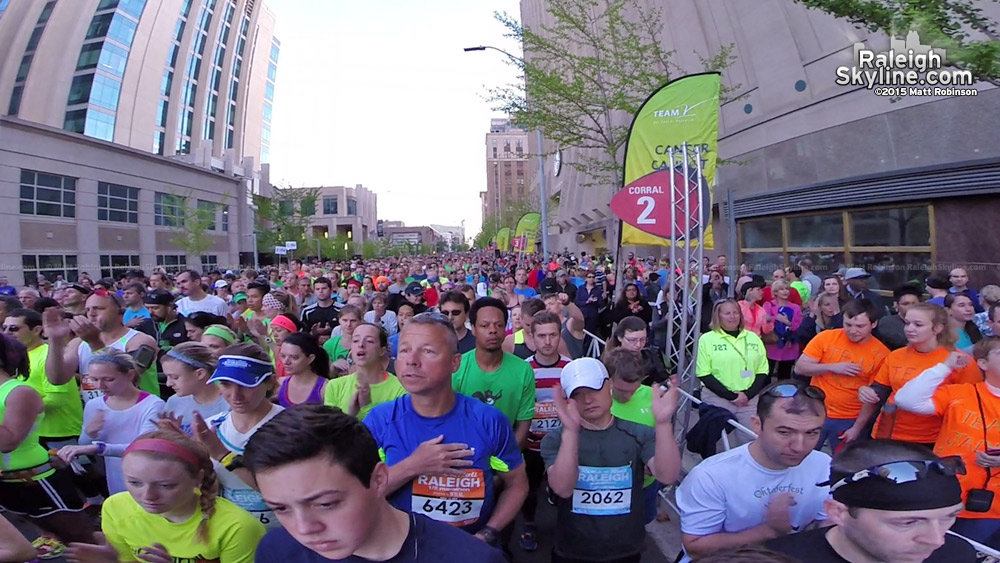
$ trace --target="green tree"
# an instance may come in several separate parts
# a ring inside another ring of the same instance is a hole
[[[190,255],[199,256],[206,254],[215,244],[216,240],[215,231],[221,228],[218,221],[219,217],[219,212],[228,200],[228,196],[223,195],[221,203],[196,200],[189,191],[183,195],[171,194],[164,203],[164,213],[173,233],[170,242]],[[195,202],[194,207],[189,204]]]
[[[541,129],[545,137],[564,149],[574,147],[587,150],[577,152],[577,161],[563,162],[591,178],[582,185],[618,186],[623,176],[623,149],[632,117],[651,92],[670,80],[679,69],[672,59],[675,53],[663,48],[659,39],[664,31],[660,9],[648,9],[638,0],[547,0],[545,7],[554,23],[533,29],[522,26],[518,19],[505,13],[497,13],[496,17],[507,30],[507,36],[521,44],[525,54],[525,59],[512,57],[510,62],[520,70],[522,81],[490,90],[490,98],[496,109],[512,116],[519,125],[530,130]],[[716,53],[699,55],[704,71],[723,71],[734,62],[733,45],[725,45]],[[721,91],[724,99],[739,89],[740,85],[730,85]]]
[[[366,241],[362,244],[361,251],[362,257],[365,259],[370,259],[379,258],[385,256],[383,253],[383,249],[374,241]]]
[[[946,49],[948,64],[970,71],[975,79],[996,82],[1000,77],[1000,39],[997,34],[997,23],[984,15],[984,6],[998,1],[987,2],[980,0],[794,0],[805,6],[823,11],[867,29],[901,37],[912,30],[918,33],[922,43]]]
[[[275,187],[271,197],[254,196],[254,202],[257,207],[255,230],[257,230],[259,250],[263,252],[271,252],[275,246],[281,246],[288,241],[296,241],[300,248],[306,249],[307,235],[311,220],[316,212],[320,189],[312,188]]]

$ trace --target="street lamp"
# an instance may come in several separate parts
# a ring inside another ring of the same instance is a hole
[[[542,228],[542,250],[544,261],[549,261],[548,231],[547,208],[547,180],[545,170],[545,160],[543,152],[543,135],[540,126],[536,131],[539,152],[538,157],[539,182],[540,200],[540,216]],[[524,59],[513,55],[502,49],[491,46],[475,46],[462,49],[466,52],[493,50],[498,52],[506,56],[512,60],[524,63]]]

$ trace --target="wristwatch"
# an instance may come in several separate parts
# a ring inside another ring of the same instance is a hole
[[[492,527],[486,526],[480,530],[477,534],[481,536],[487,544],[495,547],[499,546],[499,531]]]

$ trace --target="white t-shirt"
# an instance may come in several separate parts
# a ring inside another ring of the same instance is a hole
[[[122,457],[127,447],[139,436],[157,429],[156,422],[165,405],[164,400],[145,392],[140,392],[140,399],[132,406],[124,410],[113,410],[106,404],[107,396],[102,396],[86,403],[83,418],[84,425],[79,440],[79,445],[88,445],[98,441],[105,443],[107,448],[104,457],[107,483],[110,494],[126,491],[122,469]],[[87,435],[86,427],[97,415],[100,410],[104,412],[103,429],[95,436]]]
[[[829,478],[831,457],[823,452],[813,451],[798,466],[783,470],[773,470],[763,467],[752,457],[747,444],[711,457],[697,465],[681,483],[676,492],[676,502],[681,514],[681,531],[688,535],[704,536],[722,532],[736,533],[758,526],[765,521],[766,507],[771,497],[787,492],[795,496],[796,504],[789,509],[793,531],[800,531],[813,521],[827,519],[822,505],[829,495],[829,486],[816,486]],[[691,561],[686,556],[682,561]]]
[[[274,514],[264,503],[260,494],[234,474],[228,471],[213,459],[213,463],[222,489],[222,496],[253,515],[268,528],[276,528],[280,526]],[[284,408],[275,404],[264,418],[257,424],[244,433],[239,432],[234,426],[229,411],[215,416],[206,421],[209,426],[215,428],[217,435],[225,446],[232,452],[241,455],[248,441],[259,428],[283,410]]]
[[[189,297],[185,297],[177,301],[176,305],[178,313],[183,316],[187,317],[196,312],[205,312],[225,317],[229,312],[229,308],[225,301],[218,297],[213,295],[208,295],[197,301],[193,300]]]

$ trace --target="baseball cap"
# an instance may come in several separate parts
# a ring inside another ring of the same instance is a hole
[[[174,297],[169,291],[161,289],[155,289],[147,293],[144,300],[145,304],[160,305],[170,305],[174,303]]]
[[[226,281],[221,279],[214,282],[213,287],[216,289],[227,288],[230,284]]]
[[[541,281],[539,285],[539,289],[540,293],[544,295],[558,292],[557,291],[557,282],[555,278],[546,278]]]
[[[219,358],[218,366],[209,379],[208,383],[223,381],[234,383],[243,387],[253,388],[258,386],[269,378],[274,371],[270,362],[264,362],[250,357],[231,355],[224,355]]]
[[[248,299],[246,294],[241,292],[242,293],[236,293],[233,297],[233,301],[234,303],[238,303],[242,301],[247,301],[247,298]]]
[[[556,276],[557,278],[560,277],[568,275],[566,274],[568,273],[564,270],[561,269],[556,272]]]
[[[941,275],[932,275],[927,277],[925,281],[925,285],[930,288],[935,289],[941,290],[945,290],[950,289],[951,285],[950,281]]]
[[[571,361],[562,369],[560,377],[560,384],[564,391],[567,398],[571,397],[572,393],[579,388],[588,388],[594,390],[600,390],[609,378],[608,371],[601,361],[593,358],[586,357]]]
[[[423,295],[424,289],[422,285],[418,282],[414,281],[407,285],[404,291],[404,295]]]
[[[870,277],[870,274],[862,268],[848,268],[844,274],[844,279],[847,280],[855,279],[864,278]]]
[[[91,289],[83,285],[76,283],[72,283],[65,287],[67,287],[75,290],[88,296],[92,291]]]

